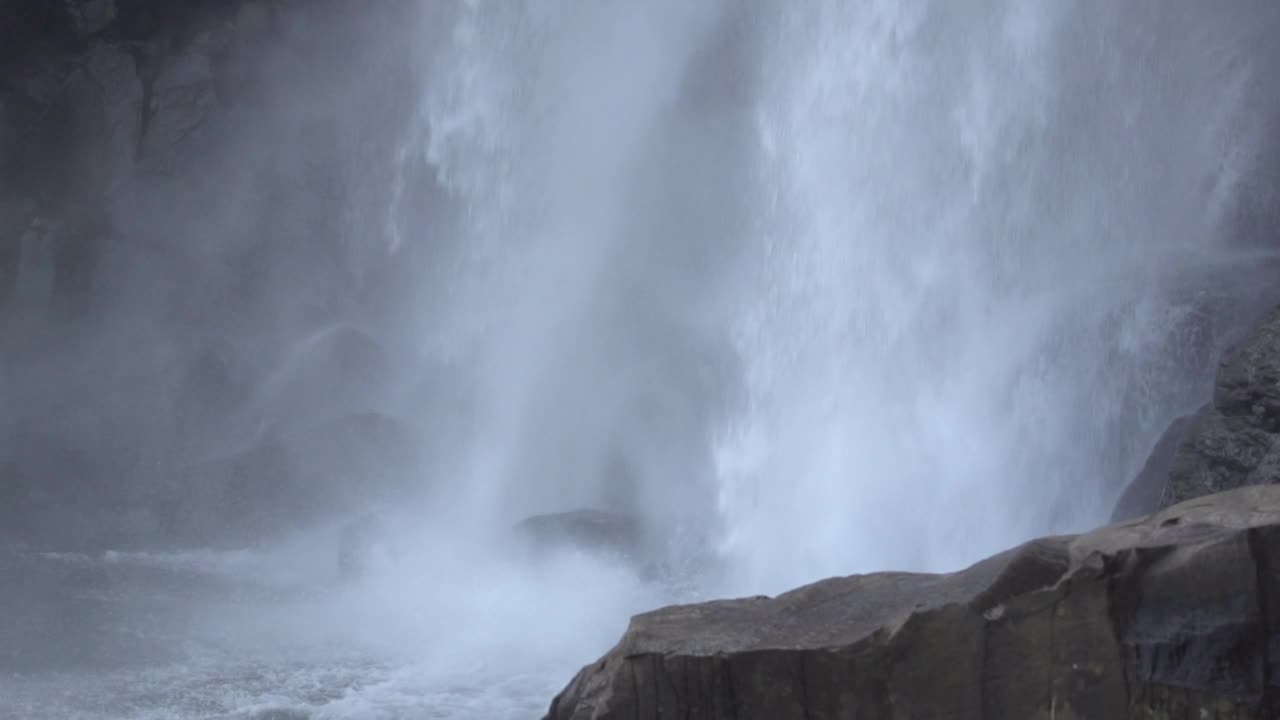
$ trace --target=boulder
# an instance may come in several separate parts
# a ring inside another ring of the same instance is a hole
[[[1113,519],[1131,517],[1211,493],[1248,485],[1268,484],[1280,481],[1280,307],[1270,312],[1260,324],[1222,356],[1216,377],[1212,401],[1190,416],[1176,419],[1160,439],[1143,469],[1124,492],[1114,511]]]
[[[648,553],[649,542],[641,521],[635,516],[586,509],[532,516],[515,525],[514,532],[535,555],[564,550],[576,550],[633,563],[641,562]]]
[[[643,518],[632,515],[587,509],[532,516],[515,525],[513,529],[519,548],[527,560],[538,562],[560,553],[581,553],[633,572],[640,581],[664,586],[669,598],[695,597],[699,583],[716,576],[724,569],[714,551],[712,536],[705,528],[671,518]]]
[[[950,574],[880,573],[827,579],[775,597],[754,597],[669,607],[634,617],[620,642],[600,660],[584,668],[553,701],[546,720],[602,720],[609,718],[820,720],[839,718],[986,720],[1212,717],[1220,720],[1277,718],[1277,676],[1272,660],[1280,632],[1280,486],[1243,488],[1177,505],[1145,518],[1078,535],[1042,538]]]

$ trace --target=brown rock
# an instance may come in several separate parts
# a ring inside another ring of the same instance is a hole
[[[670,607],[637,616],[617,646],[597,662],[584,668],[552,703],[547,720],[648,719],[823,720],[833,718],[992,720],[1214,717],[1223,720],[1278,717],[1272,648],[1280,641],[1280,487],[1250,487],[1187,502],[1148,517],[1080,535],[1042,538],[952,574],[879,573],[823,580],[773,598],[758,597]]]

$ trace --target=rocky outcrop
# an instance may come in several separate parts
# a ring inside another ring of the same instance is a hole
[[[882,573],[827,579],[775,597],[747,598],[665,608],[635,617],[621,641],[605,657],[583,669],[552,703],[547,720],[682,718],[689,720],[820,720],[839,718],[985,720],[1155,718],[1261,719],[1278,717],[1276,652],[1280,639],[1280,487],[1247,487],[1181,504],[1148,517],[1083,534],[1039,539],[951,574]]]
[[[1248,485],[1270,484],[1280,481],[1280,309],[1273,310],[1255,329],[1226,352],[1219,363],[1212,400],[1192,415],[1176,419],[1160,439],[1143,469],[1126,489],[1116,507],[1113,519],[1131,517],[1207,494]]]

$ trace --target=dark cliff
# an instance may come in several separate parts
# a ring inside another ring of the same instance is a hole
[[[394,169],[420,94],[413,53],[430,24],[420,4],[266,1],[8,0],[0,4],[0,379],[7,400],[0,410],[0,538],[66,546],[115,546],[139,542],[242,543],[367,495],[407,479],[403,468],[388,469],[409,452],[411,431],[376,413],[398,350],[388,348],[390,309],[409,306],[416,249],[380,242],[393,182],[409,183],[402,194],[431,201],[431,176],[396,177]],[[359,458],[384,451],[395,446],[377,473],[367,473]],[[343,458],[315,457],[316,448],[341,448]]]

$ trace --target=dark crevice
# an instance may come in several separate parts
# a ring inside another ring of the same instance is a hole
[[[728,705],[729,717],[735,720],[739,717],[738,708],[738,701],[735,683],[734,683],[731,658],[725,656],[722,661],[724,672],[724,684]]]
[[[662,704],[658,684],[659,680],[658,675],[662,670],[661,659],[661,655],[650,655],[651,687],[654,717],[661,717],[662,713]]]
[[[1125,640],[1134,611],[1142,602],[1141,579],[1147,568],[1167,552],[1159,550],[1130,550],[1116,558],[1117,567],[1107,580],[1106,589],[1108,620],[1117,651],[1120,655],[1120,670],[1125,693],[1127,707],[1133,709],[1135,705],[1135,682],[1140,689],[1142,679],[1134,677],[1133,672],[1137,665],[1137,650],[1127,644]]]
[[[1057,669],[1056,664],[1058,655],[1056,645],[1056,625],[1057,617],[1062,606],[1071,596],[1072,579],[1068,576],[1060,585],[1061,595],[1054,600],[1049,609],[1048,632],[1047,697],[1051,714],[1056,713],[1056,699],[1055,680],[1057,676]]]
[[[1254,528],[1247,531],[1246,537],[1255,575],[1255,592],[1262,634],[1260,651],[1261,655],[1261,684],[1260,711],[1263,717],[1275,717],[1280,710],[1272,685],[1272,660],[1270,655],[1273,632],[1269,597],[1267,591],[1269,560],[1266,544],[1260,537],[1260,529]]]
[[[155,113],[154,103],[154,84],[157,73],[155,68],[156,62],[143,51],[135,48],[130,53],[133,58],[136,72],[140,82],[142,94],[138,129],[134,147],[134,162],[142,161],[144,153],[144,144]]]
[[[624,661],[629,666],[631,679],[633,687],[633,695],[634,699],[633,708],[633,720],[640,720],[640,686],[636,668],[636,663],[640,658],[629,658]]]
[[[681,660],[681,666],[679,670],[680,679],[684,686],[684,692],[677,684],[677,679],[672,672],[667,671],[665,655],[654,655],[655,671],[655,697],[657,704],[659,717],[665,715],[664,695],[657,690],[658,683],[664,680],[666,685],[670,692],[670,697],[675,701],[675,707],[670,709],[674,712],[680,708],[689,708],[688,677],[688,663],[686,658],[673,657],[673,660]],[[687,717],[687,709],[685,713]]]
[[[1054,689],[1055,651],[1054,647],[1055,641],[1055,625],[1060,599],[1053,603],[1049,610],[1048,629],[1048,655],[1046,685],[1046,699],[1049,704],[1051,716],[1055,714],[1056,708],[1056,703]]]
[[[813,720],[813,717],[809,693],[806,664],[807,653],[802,651],[797,653],[798,657],[799,671],[799,686],[801,709],[803,720]]]
[[[978,638],[979,646],[976,659],[977,675],[977,685],[978,699],[977,706],[985,718],[988,714],[986,682],[987,678],[986,667],[988,634],[991,623],[983,617],[982,613],[978,613],[977,618],[982,621],[982,629]]]
[[[691,686],[691,658],[683,658],[681,661],[681,670],[683,689],[683,698],[679,698],[679,701],[684,710],[683,715],[686,720],[691,718],[697,695]],[[671,678],[671,683],[673,687],[673,693],[675,688],[675,681]]]
[[[1131,662],[1122,639],[1121,626],[1119,619],[1119,608],[1116,577],[1107,579],[1106,588],[1107,608],[1109,616],[1109,626],[1115,646],[1120,657],[1119,667],[1125,694],[1125,706],[1131,713],[1133,708],[1133,696],[1132,679],[1130,675],[1130,666]]]

